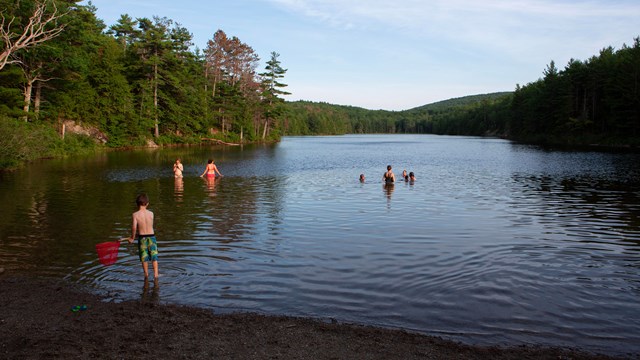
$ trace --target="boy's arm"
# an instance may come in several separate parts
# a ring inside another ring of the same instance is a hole
[[[130,238],[128,240],[129,243],[133,243],[135,238],[137,226],[137,219],[135,213],[132,216],[132,234]]]

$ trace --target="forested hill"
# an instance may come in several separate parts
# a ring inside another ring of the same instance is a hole
[[[286,123],[287,135],[294,135],[364,133],[426,133],[472,135],[481,135],[499,132],[494,128],[483,124],[482,119],[477,119],[471,115],[475,109],[486,109],[497,102],[510,102],[512,92],[495,92],[497,93],[479,94],[445,100],[402,111],[370,110],[358,107],[337,105],[320,102],[298,101],[288,103],[289,112]],[[466,125],[459,125],[463,119]]]
[[[406,110],[407,113],[425,111],[445,111],[457,107],[472,106],[483,101],[492,101],[503,97],[512,94],[512,90],[508,92],[499,92],[466,96],[444,100],[413,108]]]
[[[399,133],[422,133],[460,135],[481,135],[499,136],[523,142],[568,146],[578,145],[640,148],[640,57],[640,38],[635,38],[632,46],[624,45],[617,50],[610,46],[585,61],[573,59],[560,70],[552,60],[542,72],[542,77],[523,86],[516,84],[515,91],[470,96],[438,102],[399,112],[376,110],[303,102],[290,103],[286,121],[290,126],[285,126],[285,134]]]

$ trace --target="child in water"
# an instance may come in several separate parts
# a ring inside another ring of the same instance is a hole
[[[139,210],[132,214],[132,236],[128,239],[129,243],[133,243],[136,238],[138,241],[138,250],[144,273],[145,280],[149,278],[148,269],[148,262],[151,261],[154,273],[154,281],[159,277],[158,268],[158,254],[156,238],[154,234],[153,224],[154,220],[154,215],[152,211],[147,210],[149,200],[146,194],[142,193],[135,198]]]
[[[175,178],[181,178],[183,175],[183,166],[180,159],[178,157],[175,162],[173,166],[173,169]]]

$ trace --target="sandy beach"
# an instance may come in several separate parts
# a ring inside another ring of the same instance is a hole
[[[613,359],[607,356],[583,352],[578,349],[541,348],[526,346],[509,348],[470,346],[436,337],[402,331],[311,319],[241,313],[219,315],[205,309],[160,304],[144,300],[117,303],[107,302],[95,295],[63,281],[5,274],[0,274],[0,359],[133,359],[153,357],[163,359],[589,359]]]

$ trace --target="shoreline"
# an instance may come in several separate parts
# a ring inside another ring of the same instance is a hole
[[[248,313],[217,314],[206,309],[158,303],[143,300],[117,303],[106,302],[98,296],[62,280],[0,273],[0,359],[78,358],[138,358],[151,356],[163,358],[210,359],[351,359],[355,358],[382,359],[623,359],[615,357],[572,349],[529,346],[502,347],[469,345],[433,336],[399,330],[313,319]]]

